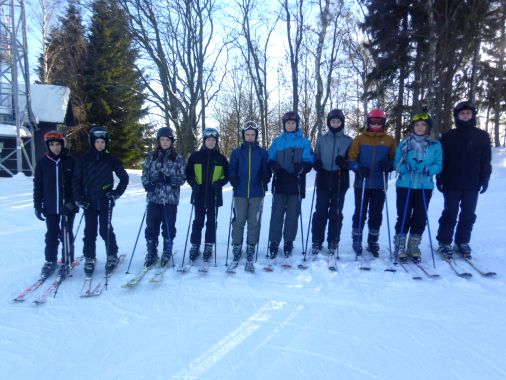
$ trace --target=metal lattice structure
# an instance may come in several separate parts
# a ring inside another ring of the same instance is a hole
[[[16,126],[16,149],[0,159],[0,168],[10,173],[14,174],[2,164],[6,159],[15,154],[17,163],[17,172],[31,172],[33,175],[35,154],[33,140],[35,124],[30,107],[30,84],[27,45],[25,5],[25,0],[0,0],[0,123]],[[21,132],[28,129],[27,138],[22,139]],[[28,167],[23,168],[23,155]],[[25,146],[30,145],[30,155]]]

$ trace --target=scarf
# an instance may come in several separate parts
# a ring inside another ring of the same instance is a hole
[[[417,160],[422,160],[425,158],[429,145],[433,144],[433,139],[428,135],[418,135],[414,133],[407,137],[403,145],[401,153],[401,157],[395,171],[400,172],[398,170],[403,162],[406,162],[407,153],[410,151],[414,151],[414,155]]]

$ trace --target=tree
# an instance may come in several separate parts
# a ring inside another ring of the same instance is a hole
[[[144,98],[142,81],[135,65],[138,57],[137,51],[133,47],[133,38],[128,28],[127,15],[115,0],[96,0],[92,5],[92,16],[84,80],[87,99],[88,123],[106,126],[110,132],[110,150],[128,167],[140,167],[141,161],[145,154],[146,145],[145,136],[146,127],[139,122],[146,112],[143,106]]]

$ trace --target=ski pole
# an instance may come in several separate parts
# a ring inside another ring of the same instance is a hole
[[[187,247],[188,240],[191,223],[194,209],[194,204],[192,203],[191,211],[188,224],[187,232],[186,236],[185,243],[182,260],[181,267],[185,266],[184,265],[185,258]]]
[[[307,252],[307,247],[309,239],[309,235],[312,222],[312,218],[313,210],[314,203],[316,190],[317,180],[318,173],[316,173],[315,178],[313,191],[312,198],[311,206],[310,211],[310,217],[307,229],[306,240],[304,251],[306,254]],[[305,257],[304,255],[304,259],[305,261]]]
[[[255,263],[257,262],[259,246],[260,230],[261,232],[262,220],[263,210],[264,198],[262,198],[260,206],[260,209],[258,219],[259,226],[258,229],[257,241],[256,248]]]
[[[61,221],[61,232],[63,235],[62,243],[63,243],[62,249],[63,253],[63,263],[60,269],[58,277],[58,281],[54,291],[53,298],[55,298],[59,289],[61,283],[67,276],[69,267],[68,266],[68,243],[67,226],[68,218],[65,214]]]
[[[299,185],[298,198],[299,214],[301,233],[301,240],[303,252],[302,251],[303,259],[305,262],[306,260],[306,252],[304,248],[305,247],[304,242],[304,233],[302,215],[302,200],[301,181],[301,176],[299,176],[298,185]]]
[[[385,196],[385,209],[386,207],[387,224],[388,238],[389,248],[390,260],[391,262],[393,257],[392,253],[391,240],[391,235],[389,217],[389,212],[387,194],[387,181],[386,179],[387,173],[383,173],[384,188]]]
[[[363,230],[362,224],[363,208],[365,192],[365,184],[366,180],[365,176],[362,180],[362,188],[361,193],[360,208],[358,226],[358,234],[356,250],[356,262],[358,259],[358,253],[360,248],[362,237],[362,228]]]
[[[110,232],[111,228],[112,210],[114,203],[114,202],[113,198],[109,198],[108,204],[109,206],[108,211],[108,215],[107,224],[108,222],[107,229],[107,235],[106,250],[107,258],[109,257],[110,251]],[[106,272],[105,281],[105,288],[107,291],[108,284],[108,280],[109,276]]]
[[[147,209],[147,205],[142,219],[141,222],[135,243],[133,249],[130,259],[129,264],[127,270],[125,274],[129,274],[130,273],[129,271],[132,261],[136,248],[137,245],[144,221],[146,217]]]
[[[398,255],[400,247],[400,237],[403,235],[404,229],[407,213],[407,211],[410,199],[411,189],[412,184],[413,180],[413,172],[411,172],[410,180],[408,186],[405,204],[401,225],[399,236],[399,240],[397,245],[395,248],[395,260],[394,264],[397,264]]]
[[[215,234],[214,239],[215,237],[214,248],[214,255],[215,267],[217,267],[217,231],[218,211],[218,195],[216,190],[215,192]]]
[[[435,263],[434,252],[432,242],[430,226],[428,214],[428,209],[425,192],[423,181],[423,175],[424,174],[420,173],[420,182],[421,186],[422,194],[424,209],[426,217],[428,234],[429,236],[429,240],[434,269],[436,268]]]
[[[73,244],[74,244],[79,231],[84,217],[85,211],[84,209],[80,218],[80,220],[78,224],[78,226],[73,238],[72,243]]]
[[[232,198],[231,205],[229,222],[228,237],[227,243],[226,262],[226,266],[228,266],[228,260],[230,243],[231,231],[231,229],[233,221],[235,221],[235,208],[234,210],[235,202],[235,197],[233,196]]]

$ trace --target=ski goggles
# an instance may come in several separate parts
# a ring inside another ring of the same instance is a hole
[[[244,123],[241,129],[243,131],[252,130],[257,131],[259,130],[259,126],[254,122],[252,121],[248,121]]]
[[[203,135],[204,139],[209,137],[213,137],[217,139],[219,135],[218,131],[214,128],[205,128],[204,132],[203,130]]]
[[[431,118],[429,114],[427,113],[421,113],[413,115],[412,120],[413,122],[420,121],[418,120],[426,121],[430,119]]]
[[[371,125],[384,125],[385,119],[382,118],[372,117],[370,119],[369,117],[368,124]]]
[[[96,138],[108,139],[107,138],[108,136],[108,132],[106,131],[92,131],[91,134]]]

